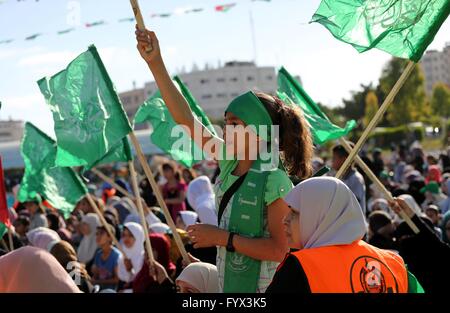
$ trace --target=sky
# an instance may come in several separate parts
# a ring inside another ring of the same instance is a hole
[[[300,75],[304,87],[314,100],[330,106],[340,105],[343,98],[349,98],[351,90],[358,90],[361,83],[367,84],[378,80],[383,66],[391,58],[388,54],[374,49],[361,55],[351,46],[337,40],[320,24],[308,24],[321,0],[274,0],[270,2],[245,0],[140,0],[141,8],[147,27],[155,31],[159,39],[164,60],[172,75],[183,69],[189,71],[195,62],[202,69],[206,62],[215,66],[231,60],[251,60],[255,59],[249,15],[253,16],[256,44],[256,64],[262,66],[285,66],[292,74]],[[134,81],[138,87],[143,87],[144,83],[153,80],[152,74],[136,50],[133,22],[117,23],[119,19],[133,16],[129,0],[21,0],[0,0],[0,40],[16,39],[8,44],[0,44],[0,100],[2,104],[0,119],[12,118],[32,122],[50,135],[54,134],[51,114],[35,82],[45,76],[50,76],[64,69],[71,60],[86,50],[90,44],[95,44],[119,93],[131,89]],[[441,50],[450,39],[450,18],[443,25],[429,48]],[[199,7],[204,9],[203,13],[175,14],[168,18],[151,18],[154,13],[172,13]],[[234,2],[238,4],[226,13],[214,11],[214,6]],[[108,24],[91,28],[87,28],[83,25],[104,19]],[[64,35],[56,35],[57,31],[72,28],[74,24],[77,30]],[[41,32],[41,37],[28,41],[23,38]]]

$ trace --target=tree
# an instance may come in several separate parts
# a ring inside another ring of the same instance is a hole
[[[349,120],[353,119],[357,121],[359,126],[365,114],[365,103],[366,97],[369,92],[373,92],[377,89],[371,84],[367,85],[361,84],[360,86],[362,90],[358,91],[352,91],[350,99],[343,99],[344,106],[339,109],[338,113],[345,117],[348,121]]]
[[[419,65],[416,65],[409,77],[393,101],[388,110],[387,120],[394,126],[398,126],[415,121],[423,121],[430,117],[430,107],[427,105],[424,82],[424,76]],[[406,66],[407,60],[396,58],[392,58],[384,68],[379,83],[382,93],[387,96],[402,73]]]
[[[378,98],[374,91],[369,91],[366,96],[365,101],[365,113],[363,121],[364,127],[367,127],[370,122],[375,115],[379,108]]]
[[[450,114],[450,87],[443,83],[438,83],[433,87],[433,91],[431,100],[431,104],[432,112],[437,115],[443,118],[447,119]]]

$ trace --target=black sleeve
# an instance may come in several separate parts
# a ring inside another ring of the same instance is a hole
[[[425,243],[424,247],[428,250],[437,251],[442,254],[446,256],[447,258],[450,257],[450,245],[442,241],[438,236],[435,231],[430,228],[426,223],[424,223],[420,217],[415,214],[411,219],[418,228],[420,232],[416,235],[420,240],[421,242]]]
[[[275,274],[271,283],[267,289],[265,293],[289,293],[306,294],[310,294],[311,292],[307,277],[300,263],[296,257],[290,254],[285,260],[283,264]]]

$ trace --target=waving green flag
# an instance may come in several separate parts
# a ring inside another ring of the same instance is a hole
[[[285,103],[298,105],[302,110],[306,118],[310,125],[310,129],[315,144],[322,144],[330,140],[334,140],[347,135],[357,124],[354,120],[347,122],[345,128],[341,128],[331,123],[327,116],[323,113],[319,107],[309,96],[300,85],[290,74],[283,66],[279,71],[278,76],[278,85],[279,87],[277,93],[280,99],[282,99]]]
[[[138,110],[134,119],[134,123],[141,123],[147,121],[151,123],[153,130],[151,137],[152,142],[162,150],[171,156],[175,160],[179,162],[186,167],[190,167],[197,162],[206,159],[204,153],[194,142],[191,138],[173,119],[163,100],[159,91],[158,91],[148,99]],[[215,131],[211,123],[188,89],[177,76],[173,78],[174,82],[185,98],[197,119],[215,135]]]
[[[375,48],[385,51],[395,56],[418,62],[439,29],[450,13],[450,0],[340,0],[323,0],[310,22],[318,22],[327,28],[334,37],[353,46],[360,52],[366,51]]]
[[[25,172],[20,187],[18,195],[19,201],[23,202],[35,198],[37,194],[41,195],[53,206],[61,211],[65,217],[69,216],[78,201],[88,192],[85,186],[78,176],[71,168],[61,167],[54,167],[57,151],[56,142],[30,123],[26,123],[25,130],[21,145],[21,152],[25,165]]]
[[[84,166],[86,169],[102,162],[107,154],[109,161],[130,161],[130,156],[123,140],[132,130],[114,86],[100,58],[95,46],[90,46],[88,50],[80,55],[68,65],[66,69],[49,78],[44,78],[38,81],[39,87],[52,111],[55,127],[54,126],[58,146],[55,163],[58,166]],[[110,151],[116,149],[114,153]]]

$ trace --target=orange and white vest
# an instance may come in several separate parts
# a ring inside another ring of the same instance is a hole
[[[300,250],[291,254],[297,257],[306,275],[312,293],[408,293],[408,276],[406,267],[402,258],[391,251],[383,250],[370,245],[361,240],[348,245],[338,245],[307,249]]]

